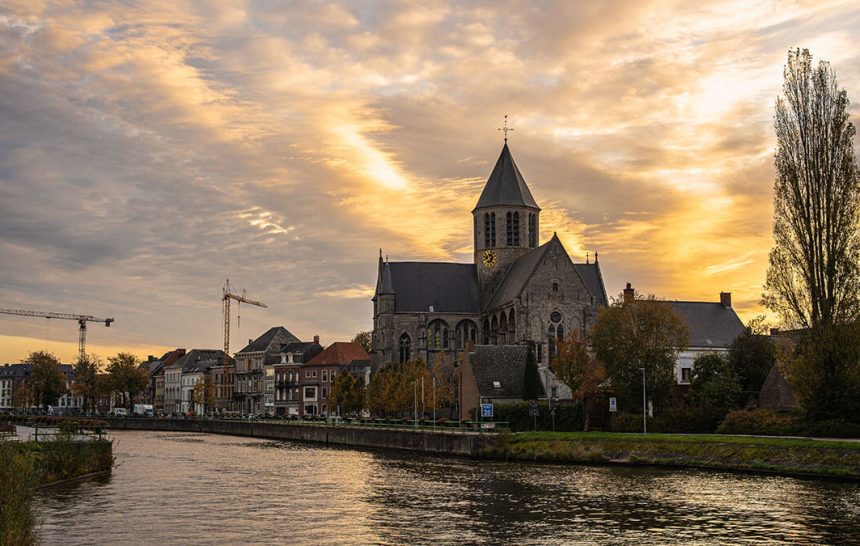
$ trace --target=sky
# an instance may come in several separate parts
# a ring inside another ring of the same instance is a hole
[[[636,1],[313,2],[199,1],[50,2],[0,1],[0,307],[114,317],[113,326],[90,325],[87,350],[106,357],[124,349],[143,357],[173,348],[222,347],[221,291],[226,278],[269,308],[242,306],[232,325],[232,351],[273,325],[283,325],[303,340],[319,334],[324,345],[372,328],[372,297],[380,248],[393,261],[472,261],[471,211],[501,149],[503,116],[509,114],[511,151],[542,210],[542,242],[556,232],[576,263],[598,252],[608,294],[618,294],[626,283],[664,299],[718,301],[720,291],[732,291],[734,306],[744,321],[764,311],[759,304],[771,240],[774,135],[771,122],[788,50],[800,46],[832,64],[849,97],[860,99],[860,5],[855,1],[774,2]],[[69,362],[77,352],[76,322],[0,315],[0,362],[17,362],[33,350],[49,350]]]

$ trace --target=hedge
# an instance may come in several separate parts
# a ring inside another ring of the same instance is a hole
[[[795,411],[783,411],[771,409],[757,409],[753,410],[741,410],[729,412],[716,431],[721,434],[735,434],[785,436],[800,436],[846,438],[860,438],[860,424],[850,422],[843,420],[811,421],[807,420],[802,413]]]
[[[535,429],[535,419],[529,416],[529,402],[514,402],[512,403],[499,403],[494,405],[494,416],[493,421],[500,422],[507,422],[512,432],[531,431]],[[555,431],[583,431],[584,422],[582,406],[579,404],[561,403],[556,406],[555,421]],[[553,419],[546,400],[538,402],[539,412],[537,419],[537,430],[553,430]]]

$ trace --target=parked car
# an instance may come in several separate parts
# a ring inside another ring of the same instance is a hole
[[[117,417],[125,417],[129,414],[125,408],[114,408],[113,411],[113,415]]]

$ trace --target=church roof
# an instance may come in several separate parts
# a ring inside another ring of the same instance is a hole
[[[526,206],[540,210],[514,160],[506,142],[495,166],[486,183],[475,209],[496,206]]]
[[[488,310],[504,305],[513,300],[519,295],[525,285],[531,277],[553,240],[557,240],[554,238],[535,249],[522,256],[512,264],[510,269],[505,277],[493,294],[485,308]]]
[[[567,254],[556,234],[552,239],[521,257],[513,264],[502,282],[493,294],[485,309],[490,310],[504,305],[512,301],[520,294],[532,275],[551,244],[556,243]],[[608,301],[598,263],[592,264],[573,264],[575,270],[598,305],[607,305]]]
[[[501,346],[487,345],[479,345],[474,347],[474,351],[469,354],[469,362],[481,397],[492,398],[522,398],[526,364],[528,356],[528,347],[524,345],[505,345]]]
[[[574,267],[579,274],[589,291],[594,298],[595,303],[598,305],[608,306],[608,300],[599,265],[597,262],[590,264],[574,264]]]
[[[744,325],[732,307],[725,307],[722,303],[679,301],[666,301],[684,320],[690,329],[690,347],[699,348],[727,348],[744,330]]]
[[[395,312],[427,312],[432,305],[435,313],[480,313],[479,296],[476,267],[472,264],[429,262],[386,262],[395,295]]]

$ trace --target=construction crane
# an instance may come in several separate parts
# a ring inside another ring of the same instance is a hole
[[[246,291],[243,289],[241,294],[234,293],[228,278],[223,288],[222,300],[223,304],[224,338],[224,369],[221,378],[221,384],[218,389],[223,395],[223,382],[227,376],[230,356],[229,357],[230,335],[230,314],[231,300],[236,300],[239,304],[244,303],[260,307],[267,308],[267,305],[261,302],[250,299],[246,297]]]
[[[0,309],[0,313],[21,316],[39,317],[50,319],[55,319],[76,320],[79,324],[79,356],[81,359],[85,358],[86,350],[86,340],[87,322],[95,322],[104,323],[106,327],[110,327],[111,323],[116,320],[113,318],[102,319],[87,315],[81,315],[61,313],[8,309]]]

